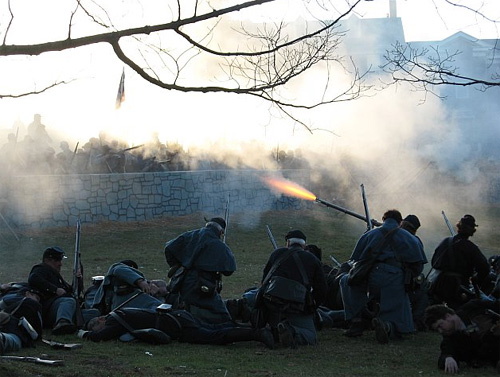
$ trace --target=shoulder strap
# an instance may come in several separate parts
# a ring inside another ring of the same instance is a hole
[[[382,247],[387,241],[391,239],[392,235],[395,233],[398,228],[398,227],[395,228],[389,231],[383,228],[381,228],[379,229],[383,232],[384,236],[377,244],[374,249],[376,250],[374,256],[378,256],[381,253]]]
[[[281,263],[290,257],[290,256],[296,252],[297,251],[289,248],[276,260],[268,272],[262,283],[262,287],[263,286],[267,283]]]
[[[131,332],[135,331],[129,324],[114,311],[113,311],[109,313],[113,318],[129,332]]]
[[[4,310],[10,314],[10,315],[14,316],[14,315],[21,306],[25,300],[26,298],[27,297],[23,297],[17,304],[13,304],[9,307],[8,307]],[[14,307],[13,308],[13,309],[10,308]]]

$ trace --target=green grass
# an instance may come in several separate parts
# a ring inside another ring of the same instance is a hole
[[[34,356],[65,360],[65,366],[54,367],[10,361],[0,362],[0,376],[249,376],[436,376],[444,374],[436,368],[440,337],[434,333],[418,333],[398,342],[383,346],[376,343],[373,332],[368,332],[359,339],[344,338],[340,329],[325,329],[319,333],[320,344],[312,347],[302,347],[297,350],[282,349],[268,350],[258,343],[251,342],[220,346],[210,346],[175,343],[164,346],[155,346],[139,343],[125,344],[115,341],[99,343],[83,342],[83,348],[70,351],[57,351],[41,343],[35,348],[21,350],[17,355]],[[257,285],[261,278],[262,269],[272,249],[264,225],[270,225],[278,243],[283,244],[285,232],[293,228],[302,228],[310,242],[322,247],[325,262],[332,252],[341,262],[347,259],[358,237],[364,230],[364,222],[317,206],[308,211],[285,211],[231,216],[226,241],[236,255],[238,269],[233,275],[224,279],[223,298],[239,297],[246,288]],[[84,265],[86,287],[94,275],[103,275],[111,264],[122,259],[134,259],[149,279],[164,279],[167,269],[163,253],[163,243],[184,231],[202,226],[204,222],[203,217],[211,214],[196,214],[189,216],[166,218],[161,220],[136,223],[123,223],[83,224],[81,236],[82,261]],[[56,228],[39,231],[18,232],[19,242],[3,229],[0,240],[0,282],[26,280],[32,265],[39,262],[44,248],[50,245],[60,245],[69,254],[62,269],[66,280],[71,281],[75,233],[75,228]],[[499,254],[497,232],[488,232],[482,227],[482,235],[473,240],[480,245],[486,245],[490,254]],[[460,373],[466,376],[489,376],[497,375],[493,368],[466,369]],[[74,336],[63,336],[52,339],[72,343],[81,341]],[[492,224],[500,218],[499,211],[492,211]],[[432,250],[437,245],[426,245],[427,251]],[[423,234],[429,234],[429,230],[423,229]],[[44,337],[51,338],[50,331]]]

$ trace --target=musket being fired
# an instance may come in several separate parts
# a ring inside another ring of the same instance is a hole
[[[362,220],[368,223],[368,221],[366,217],[362,215],[331,203],[316,197],[315,201],[324,205],[331,208],[335,209],[339,211],[357,218]],[[370,223],[374,226],[380,226],[383,224],[377,221],[378,220],[371,219]]]

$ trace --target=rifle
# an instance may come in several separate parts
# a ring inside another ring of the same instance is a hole
[[[28,362],[39,364],[54,366],[60,366],[64,364],[63,360],[54,360],[42,359],[37,357],[11,356],[1,356],[2,360],[10,360]]]
[[[442,214],[445,222],[452,236],[455,236],[456,234],[453,228],[446,215],[444,211],[442,211]]]
[[[364,188],[364,184],[362,184],[360,185],[361,189],[362,197],[365,213],[368,231],[373,229],[373,223],[372,223],[368,207],[366,197]]]
[[[81,225],[81,221],[78,217],[76,224],[75,251],[73,271],[73,275],[72,288],[73,290],[72,295],[76,301],[76,317],[77,327],[81,328],[84,324],[84,321],[80,303],[81,301],[81,293],[83,289],[83,269],[81,263],[80,245]]]
[[[223,239],[223,243],[226,243],[226,236],[228,228],[229,222],[229,208],[230,198],[230,194],[228,194],[228,198],[227,198],[225,211],[224,220],[226,224],[226,227],[224,231]]]
[[[273,246],[274,250],[278,248],[278,246],[276,241],[269,226],[267,224],[266,226],[266,231],[271,242]]]
[[[339,211],[357,218],[366,222],[368,222],[365,216],[362,215],[355,212],[331,203],[319,198],[316,198],[315,201],[324,205],[331,208],[335,209]],[[373,226],[380,226],[383,224],[378,221],[371,218],[371,222]]]
[[[74,149],[73,153],[71,157],[71,159],[68,166],[71,167],[72,164],[74,160],[77,153],[78,148],[79,144],[79,142],[77,142]]]
[[[60,349],[69,350],[82,348],[82,344],[80,343],[63,343],[50,340],[42,339],[42,343],[49,345],[51,348],[56,349]]]
[[[329,255],[329,258],[338,266],[336,267],[341,267],[341,263],[332,255]]]

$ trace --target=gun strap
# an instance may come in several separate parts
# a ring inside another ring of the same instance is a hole
[[[276,260],[268,272],[266,276],[262,282],[262,286],[265,286],[272,276],[276,270],[281,264],[284,261],[294,254],[297,250],[296,249],[292,249],[288,248],[281,257]]]
[[[135,331],[129,324],[114,311],[109,313],[113,318],[129,332],[131,332]]]
[[[384,237],[378,242],[374,248],[377,251],[375,252],[377,253],[373,254],[375,258],[381,253],[383,245],[389,240],[396,231],[399,228],[397,227],[389,231],[383,228],[380,228],[380,229],[384,235]]]

